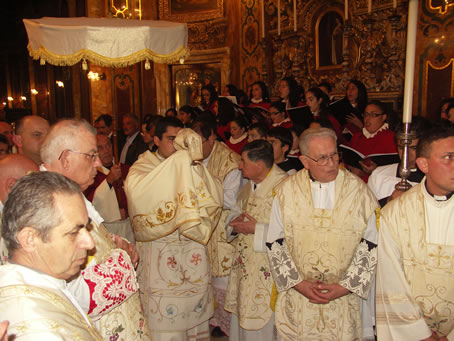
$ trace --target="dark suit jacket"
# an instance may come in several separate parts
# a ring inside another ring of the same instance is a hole
[[[129,147],[126,156],[125,160],[125,164],[127,164],[131,166],[137,159],[139,155],[148,150],[148,144],[144,142],[142,137],[140,133],[139,133],[133,141],[131,145]],[[121,155],[121,150],[120,153]]]

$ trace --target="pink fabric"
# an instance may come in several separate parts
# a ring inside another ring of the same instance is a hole
[[[210,320],[210,326],[218,327],[229,337],[230,323],[230,313],[225,310],[224,306],[226,291],[215,287],[213,287],[215,299],[217,306],[213,316]]]

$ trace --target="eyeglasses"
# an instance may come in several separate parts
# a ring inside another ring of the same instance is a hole
[[[369,112],[364,112],[363,117],[365,118],[367,117],[374,118],[385,115],[385,113]]]
[[[270,115],[276,115],[281,113],[283,112],[280,111],[276,112],[270,112]]]
[[[314,159],[307,155],[305,155],[305,156],[318,164],[318,165],[323,166],[327,165],[330,158],[334,163],[336,163],[340,160],[342,153],[338,152],[334,152],[334,153],[328,155],[324,155],[318,158],[319,159]]]
[[[99,153],[97,152],[87,153],[78,151],[74,151],[69,149],[64,149],[66,150],[63,150],[58,159],[59,160],[60,160],[64,152],[66,151],[79,154],[84,155],[90,158],[91,158],[92,163],[93,161],[94,163],[99,156]]]

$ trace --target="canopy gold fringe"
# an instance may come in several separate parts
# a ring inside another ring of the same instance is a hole
[[[116,68],[129,66],[142,61],[149,60],[158,63],[163,63],[168,64],[176,62],[182,59],[186,59],[190,56],[190,52],[189,48],[182,47],[170,54],[164,55],[158,54],[148,49],[141,50],[127,56],[119,58],[111,58],[100,55],[88,49],[82,49],[71,55],[57,55],[42,46],[36,50],[31,49],[30,44],[26,47],[29,51],[31,57],[36,60],[43,60],[51,65],[64,66],[69,66],[74,65],[84,59],[85,59],[97,65],[105,67],[112,67]]]

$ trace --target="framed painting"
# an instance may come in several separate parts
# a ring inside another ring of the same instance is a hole
[[[224,14],[223,5],[224,0],[159,0],[159,15],[160,19],[165,20],[181,22],[194,22],[222,18]]]

